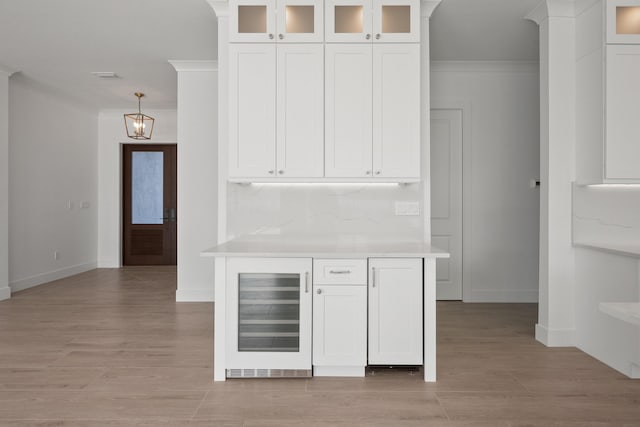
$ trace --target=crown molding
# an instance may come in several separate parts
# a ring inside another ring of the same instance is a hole
[[[20,71],[0,64],[0,75],[4,75],[8,77],[10,77],[15,73]]]
[[[423,17],[430,18],[433,12],[440,3],[443,0],[421,0],[421,16]]]
[[[229,16],[229,5],[228,0],[206,0],[213,9],[215,13],[218,18],[222,17],[226,17]]]
[[[575,18],[575,0],[544,0],[535,8],[524,17],[525,19],[530,20],[539,25],[550,17],[556,17]]]
[[[168,62],[174,67],[177,72],[205,72],[218,71],[218,60],[169,60]]]

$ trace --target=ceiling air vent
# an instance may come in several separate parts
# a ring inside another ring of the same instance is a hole
[[[116,79],[121,78],[114,72],[91,72],[92,75],[98,78],[103,79]]]

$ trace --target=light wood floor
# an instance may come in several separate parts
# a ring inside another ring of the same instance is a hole
[[[174,303],[175,268],[138,267],[115,270],[96,270],[24,291],[0,304],[0,426],[10,426],[358,426],[640,426],[640,381],[630,380],[576,349],[547,349],[532,338],[537,306],[530,304],[482,304],[438,303],[438,383],[422,383],[421,375],[404,372],[378,372],[363,379],[234,380],[223,383],[212,382],[212,333],[213,303]]]

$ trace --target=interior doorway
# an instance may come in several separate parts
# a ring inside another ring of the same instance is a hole
[[[176,144],[123,144],[123,166],[123,198],[122,202],[123,210],[123,265],[177,265],[177,148]]]
[[[450,259],[437,259],[436,280],[436,299],[441,300],[463,300],[462,267],[463,216],[462,212],[463,198],[463,173],[462,169],[463,157],[463,125],[461,109],[432,109],[431,114],[431,154],[430,158],[431,174],[431,229],[433,245],[450,253]]]

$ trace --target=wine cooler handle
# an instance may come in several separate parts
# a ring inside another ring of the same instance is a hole
[[[308,293],[309,291],[308,287],[309,283],[309,274],[307,271],[305,274],[305,293]]]
[[[372,267],[372,287],[375,288],[376,286],[376,274],[375,267]]]

